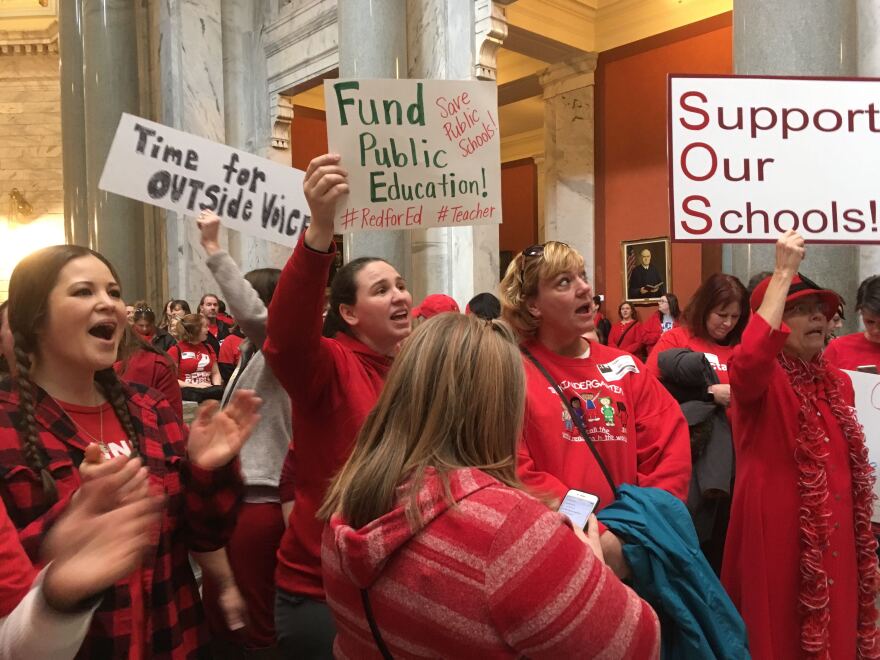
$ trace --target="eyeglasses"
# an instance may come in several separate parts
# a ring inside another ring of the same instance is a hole
[[[153,310],[148,306],[144,307],[138,307],[134,309],[134,312],[152,312]]]
[[[526,266],[526,259],[537,257],[542,257],[546,247],[550,242],[542,244],[536,244],[525,248],[522,252],[521,262],[519,275],[521,284],[524,283],[525,270]],[[571,248],[567,244],[557,241],[550,241],[566,248]]]
[[[826,304],[822,302],[799,302],[785,308],[785,314],[795,315],[812,316],[819,314],[828,316],[828,309]]]

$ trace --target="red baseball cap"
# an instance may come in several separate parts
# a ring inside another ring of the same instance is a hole
[[[459,307],[455,300],[449,296],[444,294],[433,294],[426,297],[421,304],[416,307],[411,311],[414,318],[423,317],[421,318],[428,319],[438,314],[446,312],[451,312],[460,313]]]
[[[786,304],[808,296],[815,296],[819,297],[825,308],[827,318],[831,319],[837,311],[840,304],[840,297],[833,291],[819,287],[815,282],[798,273],[793,279],[786,298]],[[764,279],[755,287],[750,299],[750,305],[753,312],[757,311],[763,300],[772,276]]]

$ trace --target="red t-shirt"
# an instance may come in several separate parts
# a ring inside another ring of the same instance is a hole
[[[639,357],[644,358],[643,352],[644,348],[641,323],[637,321],[631,321],[625,324],[620,322],[614,323],[609,334],[608,342],[608,346],[621,349]]]
[[[131,448],[125,432],[110,403],[106,402],[99,406],[83,406],[59,401],[58,403],[73,421],[78,428],[83,431],[88,440],[100,445],[105,459],[108,460],[119,455],[131,456]]]
[[[216,359],[213,349],[206,343],[193,344],[181,341],[167,351],[178,368],[178,379],[190,384],[211,383],[211,375]]]
[[[824,351],[824,358],[830,364],[840,369],[855,370],[860,366],[873,366],[880,371],[880,344],[869,341],[862,332],[842,336],[831,341]]]
[[[237,365],[240,358],[240,346],[244,339],[234,334],[230,334],[222,342],[218,358],[218,362],[225,364]]]
[[[721,384],[729,384],[728,364],[734,350],[734,346],[725,346],[693,336],[686,327],[677,327],[662,334],[660,338],[649,355],[646,364],[648,371],[660,379],[660,373],[658,363],[658,357],[661,352],[675,348],[685,348],[704,353],[707,359],[715,371]]]
[[[9,615],[27,594],[36,576],[36,570],[33,566],[20,542],[18,532],[9,517],[1,499],[0,502],[0,618]]]
[[[109,460],[119,455],[130,456],[132,448],[125,432],[111,404],[107,402],[99,406],[84,406],[58,401],[62,408],[87,438],[100,446],[105,460]],[[128,658],[143,658],[142,651],[145,644],[145,624],[142,568],[138,569],[128,578],[131,598],[132,620],[141,624],[132,626],[133,631]]]

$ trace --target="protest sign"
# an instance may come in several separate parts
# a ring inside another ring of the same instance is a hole
[[[852,381],[855,392],[855,406],[859,421],[863,427],[869,455],[869,461],[877,473],[880,464],[880,376],[856,371],[845,371]],[[874,514],[872,518],[875,522],[880,522],[880,479],[874,484],[874,491],[878,498],[874,505]]]
[[[329,147],[331,152],[339,153],[349,174],[350,193],[337,207],[336,232],[493,224],[501,223],[500,134],[497,120],[497,90],[494,82],[402,79],[398,80],[324,80]]]
[[[793,229],[814,243],[879,243],[877,173],[880,169],[880,80],[671,75],[668,81],[668,151],[670,212],[673,240],[744,242],[773,242],[786,230]]]
[[[303,172],[206,139],[128,114],[122,114],[99,184],[100,189],[183,214],[195,216],[203,209],[215,212],[225,226],[267,240],[293,247],[309,220],[308,207],[302,190]]]

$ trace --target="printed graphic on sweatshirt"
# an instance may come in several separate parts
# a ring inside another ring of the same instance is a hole
[[[704,356],[712,367],[716,372],[726,372],[728,369],[726,364],[721,363],[717,355],[708,352],[704,352]]]
[[[563,424],[562,439],[569,442],[584,442],[578,427],[578,422],[583,426],[593,442],[627,442],[628,411],[625,404],[611,396],[605,391],[573,392],[569,389],[570,397],[568,401],[575,418],[573,418],[569,408],[559,401],[562,410],[561,417]]]

